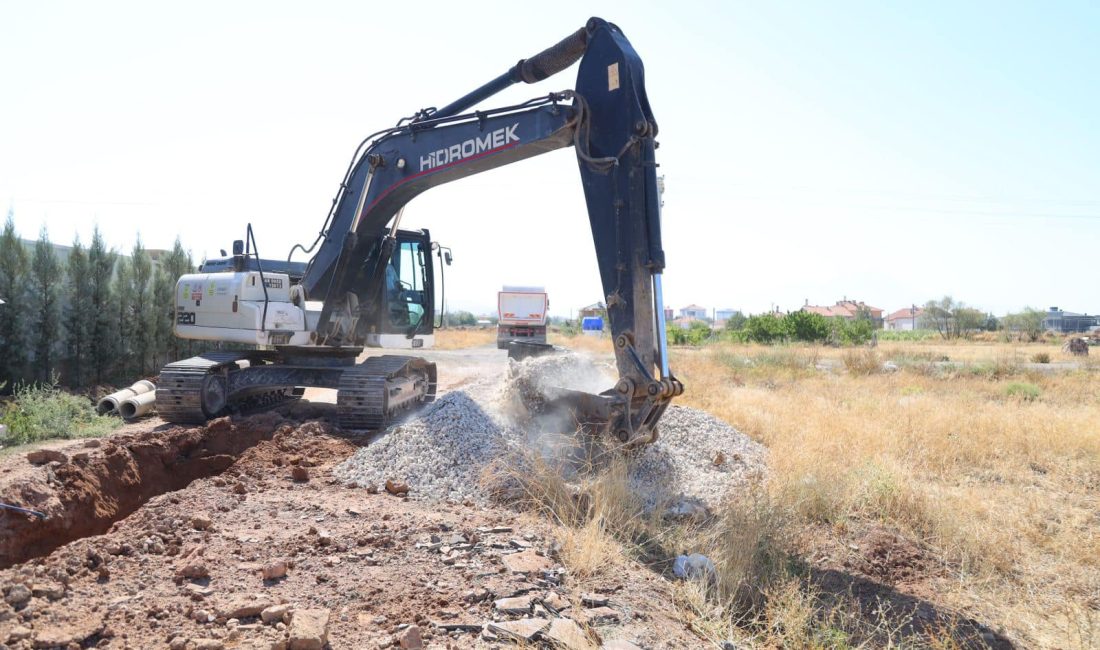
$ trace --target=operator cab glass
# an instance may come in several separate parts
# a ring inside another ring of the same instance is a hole
[[[389,304],[390,324],[395,327],[402,328],[416,327],[425,316],[427,309],[427,298],[424,261],[426,256],[423,243],[415,241],[402,241],[394,252],[387,273],[387,282],[389,289]]]
[[[400,230],[397,234],[397,245],[385,270],[384,305],[381,316],[380,331],[387,334],[432,334],[434,318],[432,279],[433,270],[430,237],[427,231],[410,231]]]

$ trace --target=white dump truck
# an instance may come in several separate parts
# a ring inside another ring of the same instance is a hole
[[[509,349],[511,342],[547,344],[548,297],[544,287],[518,286],[506,286],[498,294],[498,334],[497,341],[499,349]]]

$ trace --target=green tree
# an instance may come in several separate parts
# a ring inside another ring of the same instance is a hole
[[[739,331],[743,329],[748,318],[740,311],[736,311],[726,320],[725,327],[726,331]]]
[[[151,336],[151,349],[150,353],[152,366],[155,371],[167,363],[177,359],[168,359],[169,351],[173,336],[174,306],[174,294],[175,280],[169,277],[168,273],[162,265],[158,265],[155,269],[151,298],[152,306],[152,317],[150,330]]]
[[[469,311],[457,311],[455,312],[449,312],[446,316],[446,324],[449,326],[476,326],[478,321],[477,317]]]
[[[63,268],[49,239],[47,228],[43,226],[35,245],[30,269],[31,291],[29,303],[31,324],[34,342],[34,378],[41,383],[48,383],[52,381],[57,359],[57,349],[60,341],[61,327],[59,315],[59,305]]]
[[[768,313],[766,314],[750,316],[745,323],[744,330],[749,341],[768,344],[782,341],[789,337],[790,333],[785,319],[774,314]]]
[[[1043,333],[1044,329],[1043,325],[1045,317],[1045,313],[1027,306],[1020,312],[1008,314],[1001,321],[1001,326],[1008,331],[1014,332],[1032,342],[1037,341]]]
[[[144,375],[149,367],[149,360],[154,344],[154,315],[152,295],[152,264],[139,236],[132,250],[129,266],[131,273],[129,290],[131,302],[128,309],[129,323],[129,333],[132,340],[134,367],[138,374]]]
[[[175,337],[173,333],[176,319],[175,306],[175,287],[180,277],[194,271],[191,255],[184,250],[178,236],[170,253],[163,258],[160,268],[163,272],[160,288],[157,292],[157,307],[160,324],[157,329],[163,339],[168,360],[175,361],[191,356],[193,348],[190,341]]]
[[[974,332],[982,330],[985,326],[987,319],[987,315],[983,310],[964,306],[960,304],[954,314],[956,338],[967,336]]]
[[[138,365],[135,359],[136,324],[133,314],[133,306],[135,302],[131,260],[122,256],[118,256],[115,263],[112,287],[112,299],[110,306],[112,325],[118,336],[114,342],[115,358],[110,370],[114,374],[127,378],[137,371]]]
[[[960,301],[956,301],[950,296],[945,296],[938,301],[933,300],[926,303],[924,310],[920,318],[921,328],[936,330],[944,339],[956,339],[982,328],[986,320],[986,314],[982,311],[968,306]]]
[[[94,313],[91,307],[91,281],[87,254],[78,236],[76,237],[69,255],[66,269],[64,321],[67,377],[67,383],[72,386],[83,387],[88,378],[89,339]]]
[[[801,310],[787,314],[784,318],[786,329],[792,338],[799,341],[812,342],[825,341],[829,336],[831,329],[828,319],[820,314]]]
[[[98,225],[93,232],[93,238],[88,250],[88,264],[89,294],[91,318],[89,330],[88,353],[91,375],[96,383],[102,383],[109,378],[113,369],[113,356],[117,348],[118,336],[116,321],[112,316],[112,279],[116,256],[114,252],[107,249]]]
[[[15,230],[13,210],[9,209],[3,231],[0,235],[0,297],[6,304],[0,306],[0,388],[13,389],[17,380],[24,378],[26,355],[26,302],[25,298],[27,261],[26,252]]]
[[[871,340],[874,332],[873,320],[863,318],[847,319],[839,317],[834,317],[829,340],[836,344],[849,345],[861,345]]]

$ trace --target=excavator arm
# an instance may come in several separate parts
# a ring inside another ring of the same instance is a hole
[[[646,96],[642,63],[619,27],[594,17],[582,29],[442,109],[424,109],[406,123],[374,135],[362,144],[335,199],[319,250],[310,263],[301,284],[308,299],[324,301],[315,334],[317,344],[359,345],[364,337],[362,314],[380,291],[403,207],[416,196],[433,187],[567,146],[575,147],[585,194],[620,378],[614,388],[600,395],[573,393],[560,395],[582,421],[601,423],[625,444],[634,445],[653,441],[657,422],[672,398],[684,390],[668,368],[661,280],[664,262],[655,156],[657,127]],[[576,89],[558,92],[514,106],[463,113],[482,100],[517,82],[535,83],[568,67],[580,59]]]

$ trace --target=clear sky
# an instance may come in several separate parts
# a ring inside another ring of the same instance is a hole
[[[543,6],[516,3],[220,2],[0,2],[0,200],[12,206],[21,235],[33,238],[44,222],[56,241],[87,240],[97,222],[113,246],[126,251],[139,232],[149,248],[169,248],[177,234],[196,257],[215,255],[253,223],[264,256],[283,257],[292,244],[316,236],[354,148],[362,137],[426,106],[446,104],[599,15],[621,26],[645,62],[649,97],[661,129],[658,157],[667,186],[664,216],[667,302],[760,311],[855,297],[890,311],[945,294],[998,313],[1030,305],[1096,313],[1100,302],[1100,2],[574,2],[562,0]],[[450,308],[491,309],[500,284],[545,284],[558,315],[600,299],[600,287],[574,155],[566,149],[431,191],[410,203],[402,225],[428,228],[456,254],[446,280]],[[503,105],[574,85],[575,68],[535,86],[515,86],[482,106]]]

